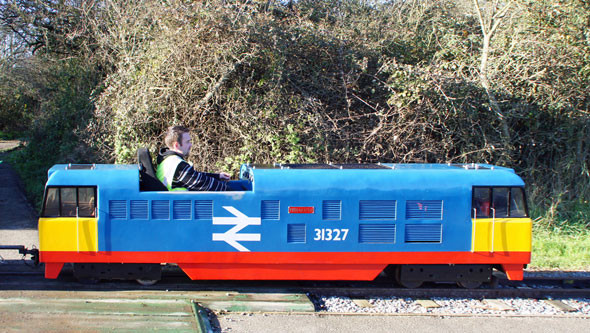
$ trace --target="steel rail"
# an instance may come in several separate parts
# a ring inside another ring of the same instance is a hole
[[[384,279],[380,279],[376,281],[317,281],[193,281],[189,279],[178,269],[170,269],[164,270],[161,281],[153,286],[141,286],[134,281],[124,281],[118,280],[101,282],[94,285],[80,284],[72,275],[71,268],[65,267],[58,280],[47,280],[43,278],[43,267],[39,266],[17,264],[17,260],[10,260],[7,265],[0,262],[0,290],[14,289],[47,289],[74,290],[78,289],[83,285],[84,289],[103,290],[133,289],[140,290],[228,290],[247,290],[251,292],[264,292],[271,289],[278,290],[286,290],[326,296],[372,297],[384,297],[391,296],[417,298],[426,297],[473,298],[544,298],[548,297],[565,298],[590,298],[590,275],[574,276],[567,274],[547,276],[541,276],[535,275],[522,281],[510,281],[500,277],[497,289],[485,286],[475,289],[462,289],[453,284],[439,284],[427,283],[422,288],[410,289],[397,287],[394,283]]]
[[[429,298],[435,297],[450,298],[471,298],[475,299],[494,298],[545,298],[549,297],[558,298],[590,298],[590,289],[549,288],[524,289],[514,288],[484,289],[435,288],[419,288],[415,289],[395,288],[302,288],[301,291],[311,294],[325,296],[346,296],[352,298],[387,297]]]
[[[198,328],[198,332],[203,333],[212,333],[214,332],[206,310],[198,302],[192,301],[191,303],[193,311]]]
[[[356,283],[299,281],[192,281],[183,277],[164,277],[158,284],[148,287],[142,286],[133,281],[107,281],[94,284],[83,284],[77,281],[71,276],[65,276],[55,280],[47,280],[36,274],[18,274],[11,272],[1,272],[2,278],[0,282],[0,290],[129,290],[159,290],[182,291],[209,290],[231,290],[244,292],[263,293],[284,291],[324,296],[345,296],[353,298],[386,297],[430,298],[434,297],[455,298],[471,298],[475,299],[492,298],[590,298],[590,288],[587,280],[564,284],[558,283],[554,280],[546,280],[547,284],[535,279],[534,287],[526,286],[526,280],[522,282],[523,286],[511,286],[509,281],[501,281],[499,288],[491,288],[465,289],[449,284],[427,285],[421,288],[411,289],[396,287],[391,287],[382,282],[373,284],[367,283]]]

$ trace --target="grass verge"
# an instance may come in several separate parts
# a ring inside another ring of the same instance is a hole
[[[18,174],[24,187],[25,193],[30,203],[40,212],[45,184],[47,180],[47,171],[51,165],[38,159],[28,159],[27,154],[28,150],[24,147],[21,147],[1,154],[3,161],[11,164],[11,165]]]
[[[533,228],[532,260],[529,267],[535,269],[577,270],[590,271],[590,231],[586,230],[582,231],[577,234],[572,234],[571,232],[553,229],[542,225],[538,225]]]
[[[562,202],[557,200],[548,207],[533,207],[530,214],[535,217],[533,225],[532,261],[529,267],[536,269],[579,270],[590,271],[590,203],[585,200]]]

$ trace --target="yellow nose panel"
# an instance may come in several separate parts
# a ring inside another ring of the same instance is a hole
[[[97,222],[96,218],[39,218],[39,231],[40,251],[98,251],[98,243]]]
[[[472,232],[473,239],[472,248],[476,252],[480,251],[489,252],[520,251],[530,252],[532,247],[532,220],[529,218],[500,218],[495,220],[486,218],[487,219],[473,219]]]

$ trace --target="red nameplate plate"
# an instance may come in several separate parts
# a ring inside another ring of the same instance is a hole
[[[290,207],[288,208],[288,212],[291,214],[314,214],[314,207],[312,206],[310,207]]]

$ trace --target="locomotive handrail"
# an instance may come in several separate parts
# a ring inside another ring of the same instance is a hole
[[[472,235],[471,250],[472,254],[474,251],[475,237],[475,233],[477,221],[477,209],[475,208],[473,209],[474,213],[474,217],[472,225]]]
[[[492,239],[491,248],[491,253],[495,252],[494,251],[494,240],[495,222],[495,208],[489,208],[491,209],[493,214],[492,215],[492,230],[491,235]]]
[[[80,252],[79,241],[79,216],[78,205],[76,208],[76,242],[77,250],[78,254]]]

